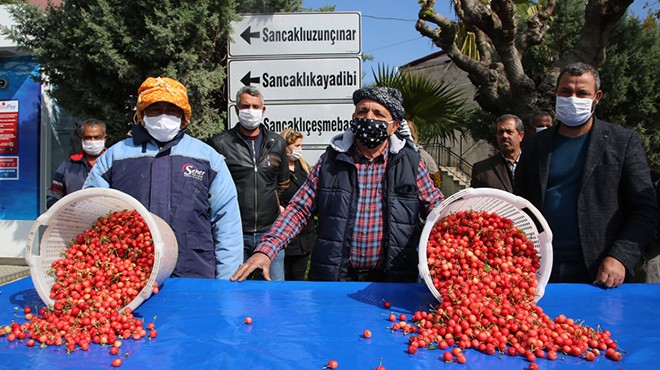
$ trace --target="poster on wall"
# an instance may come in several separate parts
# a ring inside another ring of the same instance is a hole
[[[18,166],[19,158],[16,156],[10,157],[6,157],[2,156],[4,157],[0,157],[0,180],[18,180],[19,178]]]
[[[4,100],[0,102],[0,154],[18,154],[18,100]]]
[[[39,73],[39,65],[32,57],[26,56],[16,57],[0,58],[0,74],[6,82],[3,89],[0,89],[0,225],[5,221],[33,221],[40,215],[40,107],[41,101],[41,85],[32,78]],[[19,240],[16,235],[11,234],[7,240]],[[6,240],[4,245],[0,242],[0,253],[6,248]]]

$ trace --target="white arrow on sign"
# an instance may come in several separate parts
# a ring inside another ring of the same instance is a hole
[[[259,88],[267,102],[278,101],[323,100],[340,100],[351,99],[353,92],[361,86],[361,60],[358,56],[349,58],[297,59],[267,60],[230,60],[228,64],[229,100],[235,102],[237,91],[244,86],[253,85]]]
[[[232,22],[233,33],[228,48],[229,58],[239,57],[320,55],[335,54],[361,54],[361,16],[359,12],[335,12],[327,13],[315,12],[313,13],[284,13],[260,15],[245,15],[240,21]]]

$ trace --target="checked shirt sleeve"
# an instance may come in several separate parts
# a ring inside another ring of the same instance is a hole
[[[445,198],[441,191],[435,187],[425,166],[421,160],[420,160],[418,169],[417,184],[419,191],[420,201],[425,209],[427,214],[431,212],[434,208],[440,204]]]
[[[315,207],[317,192],[319,169],[325,157],[322,156],[310,173],[306,180],[291,200],[285,209],[278,217],[273,224],[270,230],[265,234],[260,243],[255,249],[255,252],[261,252],[267,255],[272,260],[279,251],[287,246],[291,239],[293,239],[307,223],[311,217]]]

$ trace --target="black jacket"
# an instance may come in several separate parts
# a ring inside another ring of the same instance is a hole
[[[316,240],[315,223],[313,217],[307,224],[299,233],[299,234],[290,241],[285,250],[287,256],[297,256],[310,254]],[[289,186],[283,194],[281,201],[281,206],[286,207],[300,187],[303,185],[308,175],[302,167],[300,161],[295,161],[294,171],[290,171],[290,181]]]
[[[505,159],[500,153],[498,153],[484,160],[475,163],[472,168],[471,179],[471,188],[477,188],[484,187],[495,188],[509,192],[513,192],[513,187]]]
[[[267,231],[279,213],[279,199],[283,191],[288,187],[289,179],[289,173],[285,142],[281,136],[266,129],[264,125],[260,125],[260,131],[263,136],[258,161],[254,163],[247,140],[240,134],[238,125],[233,128],[212,137],[209,144],[224,157],[237,189],[243,232],[256,232]]]
[[[91,169],[90,165],[85,157],[84,152],[82,152],[72,155],[59,165],[53,178],[51,186],[48,191],[47,196],[47,207],[50,208],[56,202],[63,197],[73,192],[81,189]]]

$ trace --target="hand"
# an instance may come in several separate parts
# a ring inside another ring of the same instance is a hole
[[[265,253],[257,252],[250,257],[245,263],[239,266],[239,267],[229,280],[232,281],[244,281],[256,268],[261,268],[264,279],[270,281],[269,268],[272,262],[269,257]]]
[[[615,288],[620,286],[624,282],[626,271],[625,266],[619,261],[613,257],[607,256],[603,261],[599,267],[596,279],[593,284],[608,288]]]

